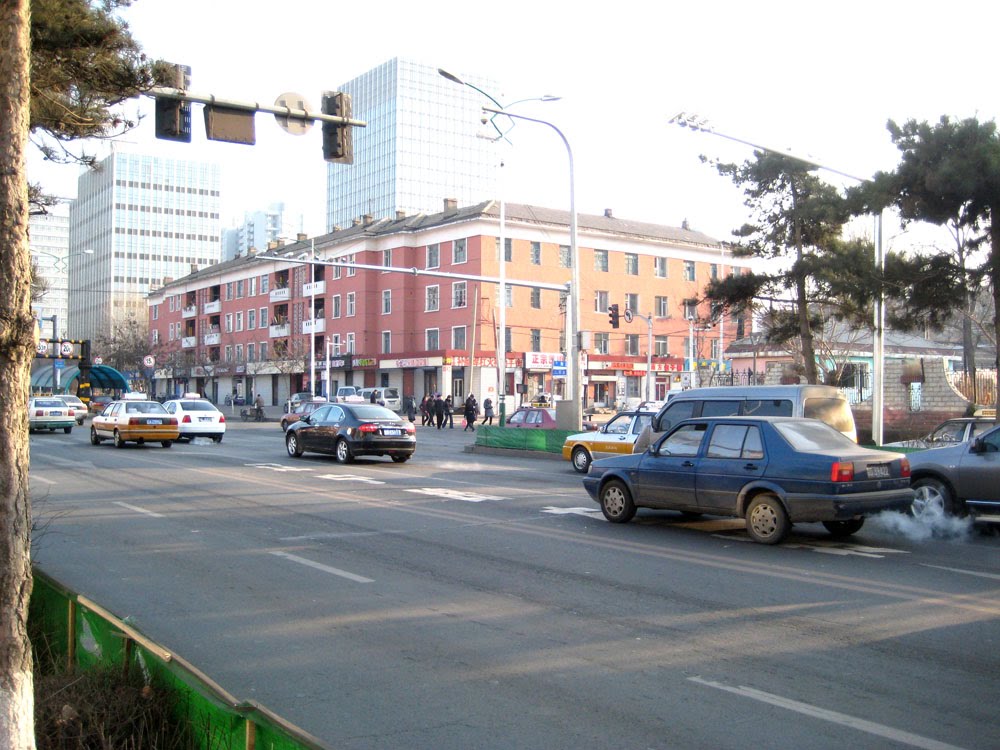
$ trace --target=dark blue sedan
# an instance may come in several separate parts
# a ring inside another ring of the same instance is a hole
[[[594,461],[583,481],[587,491],[600,505],[606,519],[620,524],[632,520],[638,507],[675,510],[691,514],[708,514],[746,518],[749,537],[763,544],[776,544],[786,536],[793,522],[820,522],[835,536],[850,536],[862,527],[865,516],[887,510],[908,510],[913,500],[909,461],[900,454],[863,448],[820,420],[786,417],[719,417],[685,420],[643,452]]]

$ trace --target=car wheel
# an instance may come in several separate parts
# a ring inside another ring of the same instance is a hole
[[[164,440],[166,441],[161,441],[161,444],[163,448],[170,448],[174,442],[169,440]]]
[[[293,431],[286,433],[286,449],[289,456],[296,457],[302,457],[303,451],[298,440],[296,432]]]
[[[826,521],[822,524],[832,536],[836,538],[844,538],[852,535],[861,529],[864,524],[864,518],[858,518],[845,521]]]
[[[588,472],[592,459],[591,455],[586,448],[578,447],[573,450],[571,458],[573,467],[577,472],[585,474]]]
[[[92,425],[90,432],[90,441],[92,445],[98,445],[102,442],[102,438],[99,437],[95,428]]]
[[[951,491],[943,482],[934,478],[922,478],[912,484],[915,494],[911,509],[911,514],[918,519],[927,519],[955,514],[956,510]]]
[[[391,457],[394,462],[399,463],[403,463],[407,461],[410,457],[409,455],[392,455]]]
[[[64,431],[65,434],[71,434],[73,428],[71,427],[65,427],[63,431]]]
[[[217,435],[212,437],[213,441],[216,443],[221,443],[223,439],[223,435]]]
[[[345,438],[340,438],[337,442],[335,449],[335,456],[337,461],[341,463],[351,463],[354,459],[350,446]]]
[[[611,480],[601,488],[599,498],[602,511],[606,519],[613,523],[625,523],[631,520],[637,511],[627,487],[621,481]]]
[[[748,535],[756,542],[764,544],[777,544],[785,538],[791,526],[785,509],[777,496],[770,493],[765,493],[757,496],[750,504],[746,512],[746,522]]]
[[[113,443],[116,448],[124,448],[126,443],[126,442],[121,436],[118,430],[116,429],[113,434]]]

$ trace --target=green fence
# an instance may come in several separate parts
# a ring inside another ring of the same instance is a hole
[[[43,633],[52,656],[64,659],[68,670],[86,669],[99,665],[138,667],[149,682],[169,691],[175,699],[178,720],[186,722],[198,747],[204,750],[223,748],[234,750],[324,750],[325,746],[316,739],[253,701],[239,701],[192,665],[146,638],[134,628],[88,599],[72,592],[36,568],[29,613],[33,631]]]
[[[521,428],[495,427],[484,427],[477,428],[476,446],[495,448],[538,451],[550,453],[560,454],[566,437],[579,431]]]

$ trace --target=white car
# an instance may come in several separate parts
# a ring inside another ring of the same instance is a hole
[[[54,431],[61,428],[66,434],[71,433],[75,420],[72,409],[58,397],[37,397],[29,399],[28,408],[29,434],[39,430],[45,430]]]
[[[57,397],[65,402],[72,411],[77,425],[83,425],[84,421],[88,414],[88,409],[81,399],[73,395],[61,394]]]
[[[164,407],[169,413],[177,418],[180,438],[189,440],[195,437],[209,437],[217,443],[221,442],[226,430],[226,419],[222,412],[209,401],[200,397],[198,393],[188,393],[177,399],[169,400],[164,403]]]

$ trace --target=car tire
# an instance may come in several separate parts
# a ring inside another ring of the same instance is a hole
[[[221,443],[223,439],[223,435],[217,435],[212,437],[213,441],[216,443]]]
[[[911,514],[918,519],[930,519],[937,516],[957,515],[957,508],[950,488],[937,478],[928,477],[919,479],[911,484],[915,494],[910,510]]]
[[[404,463],[411,457],[408,455],[391,455],[393,462],[398,463]]]
[[[351,463],[355,460],[349,444],[347,440],[341,437],[337,442],[335,448],[335,456],[337,461],[344,464]]]
[[[833,538],[845,538],[852,535],[861,529],[864,524],[864,518],[859,518],[842,521],[824,521],[823,525]]]
[[[592,456],[586,448],[579,446],[572,450],[571,460],[573,467],[578,473],[584,474],[588,473],[590,465],[592,462]]]
[[[125,447],[126,442],[121,436],[118,430],[116,429],[113,434],[113,442],[115,447],[120,449]]]
[[[101,444],[103,439],[98,436],[96,429],[92,425],[90,432],[90,440],[91,444],[96,446]]]
[[[168,448],[172,447],[173,441],[168,440],[162,441],[161,442],[162,448]]]
[[[65,434],[71,434],[73,428],[71,427],[64,427],[63,430]]]
[[[630,493],[624,483],[618,480],[611,480],[600,489],[599,498],[602,513],[609,522],[616,523],[627,523],[636,515],[636,508]]]
[[[791,525],[786,512],[779,498],[771,493],[764,493],[754,498],[749,505],[745,514],[747,531],[752,540],[758,543],[772,545],[780,542],[788,535]]]
[[[300,457],[304,454],[297,436],[296,432],[294,431],[286,433],[286,449],[289,456],[294,457]]]

